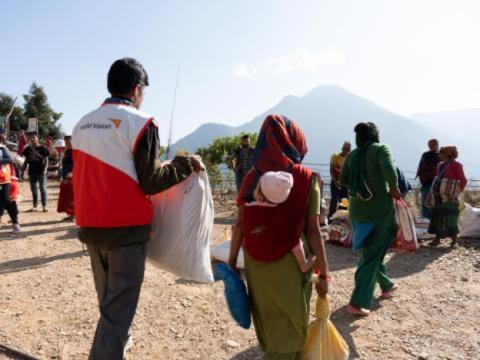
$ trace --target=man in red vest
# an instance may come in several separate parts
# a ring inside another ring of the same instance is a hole
[[[204,170],[202,164],[194,157],[177,157],[167,165],[160,166],[159,150],[160,146],[157,125],[154,118],[140,110],[144,95],[144,88],[149,85],[147,73],[139,62],[129,57],[114,62],[108,73],[108,90],[111,95],[101,106],[83,117],[73,130],[74,184],[76,223],[80,226],[79,240],[87,244],[100,308],[100,316],[89,359],[123,359],[125,348],[130,337],[129,331],[137,306],[144,274],[146,251],[146,243],[149,239],[153,209],[148,196],[162,191],[184,180],[194,171]]]

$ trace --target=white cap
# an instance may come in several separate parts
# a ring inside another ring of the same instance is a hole
[[[288,198],[290,191],[293,186],[293,177],[290,173],[284,172],[275,172],[271,171],[263,174],[260,179],[260,184],[261,190],[267,201],[277,204],[283,203]]]

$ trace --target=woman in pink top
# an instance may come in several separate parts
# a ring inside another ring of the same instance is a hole
[[[431,219],[429,227],[429,233],[435,234],[436,238],[429,245],[436,246],[440,245],[440,240],[447,237],[451,238],[451,247],[455,247],[459,230],[458,223],[460,210],[459,209],[459,196],[464,190],[467,184],[467,180],[463,170],[463,165],[455,159],[459,156],[456,146],[449,146],[440,148],[439,158],[440,162],[437,168],[437,174],[432,186],[429,196],[429,205],[431,209]]]

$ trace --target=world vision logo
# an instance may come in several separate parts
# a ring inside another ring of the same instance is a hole
[[[123,120],[117,119],[109,119],[114,125],[114,126],[118,129],[122,121]]]

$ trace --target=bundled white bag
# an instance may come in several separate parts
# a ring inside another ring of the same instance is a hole
[[[480,208],[475,208],[468,204],[465,204],[466,207],[459,237],[476,237],[476,238],[480,237]]]
[[[194,173],[181,183],[167,190],[155,195],[151,198],[154,209],[154,214],[152,224],[152,235],[148,245],[147,255],[150,261],[155,265],[160,268],[173,273],[185,279],[206,283],[213,283],[213,277],[209,247],[214,218],[213,201],[207,174],[204,170],[199,173]]]
[[[231,240],[227,240],[223,242],[211,247],[210,250],[212,259],[221,261],[227,263],[229,259],[230,253],[231,244]],[[241,248],[238,255],[237,262],[237,267],[241,269],[245,268],[244,260],[244,256],[243,249]]]

